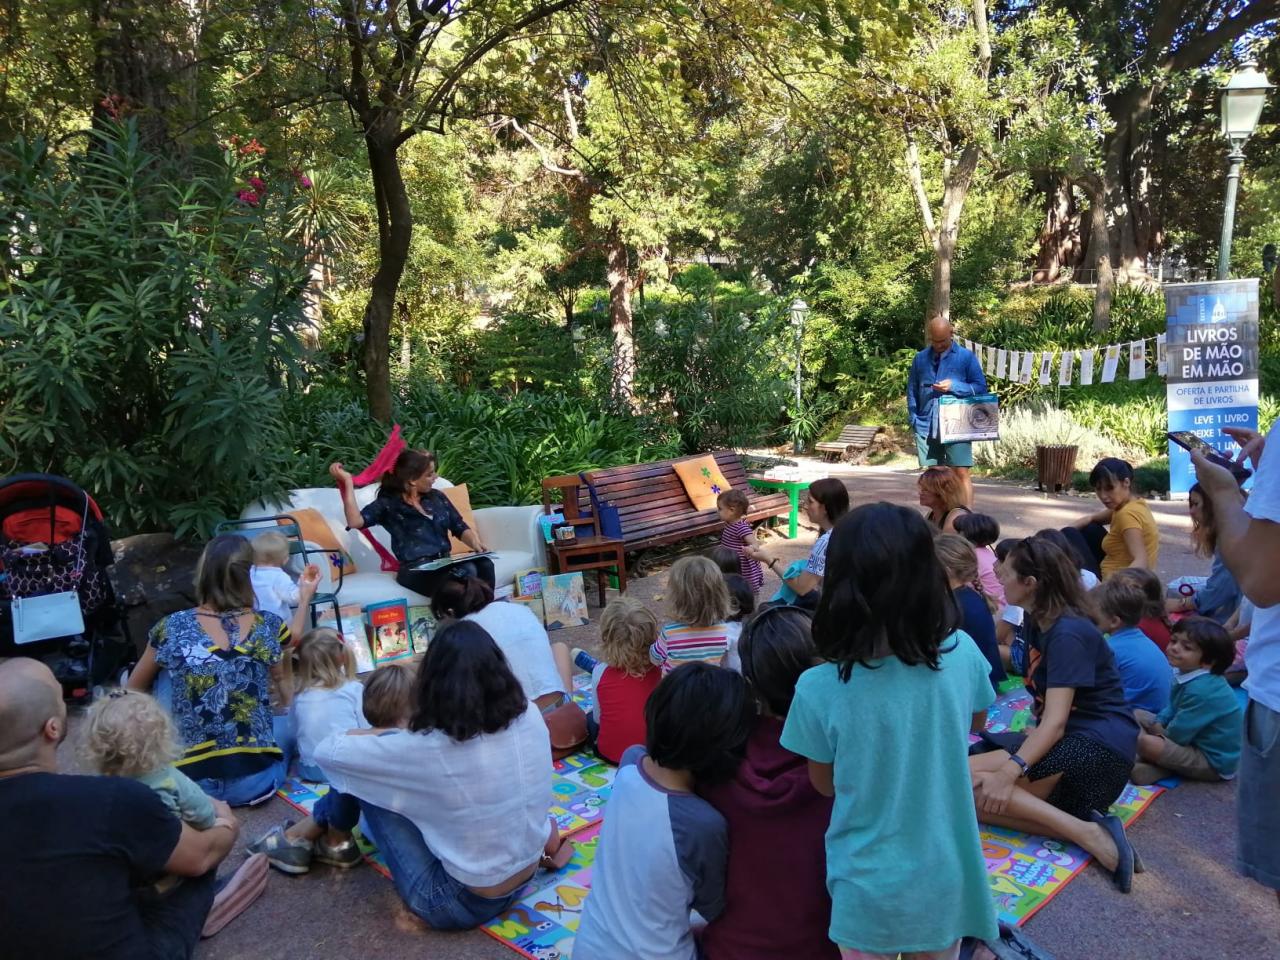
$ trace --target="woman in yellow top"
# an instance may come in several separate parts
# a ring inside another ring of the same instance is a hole
[[[1118,458],[1105,458],[1096,463],[1088,479],[1104,509],[1075,521],[1073,526],[1081,531],[1099,556],[1102,579],[1124,568],[1137,567],[1155,571],[1158,563],[1159,535],[1155,520],[1147,504],[1132,493],[1133,470],[1130,464]]]

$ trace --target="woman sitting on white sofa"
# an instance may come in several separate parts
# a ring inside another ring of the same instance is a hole
[[[392,469],[383,475],[377,498],[361,509],[356,502],[352,475],[339,463],[331,464],[329,470],[339,485],[348,530],[381,525],[391,537],[391,549],[400,566],[396,579],[401,586],[429,598],[448,577],[475,576],[493,586],[495,582],[494,565],[488,557],[476,557],[432,571],[413,569],[418,565],[449,556],[449,532],[479,554],[487,550],[477,533],[466,524],[456,509],[443,494],[431,488],[437,476],[435,456],[429,451],[406,449],[399,454]]]

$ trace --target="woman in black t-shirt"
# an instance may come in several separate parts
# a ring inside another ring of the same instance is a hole
[[[1126,786],[1136,750],[1137,726],[1126,703],[1122,682],[1109,645],[1083,611],[1088,610],[1076,567],[1058,546],[1037,537],[1016,542],[997,569],[1009,603],[1024,607],[1028,646],[1025,680],[1034,700],[1035,727],[1016,751],[996,751],[971,758],[975,800],[981,822],[1070,841],[1086,849],[1113,873],[1115,884],[1123,892],[1129,892],[1135,857],[1119,820],[1107,812]]]
[[[399,454],[392,469],[383,475],[377,498],[362,509],[356,503],[352,477],[339,462],[330,465],[330,474],[339,482],[348,530],[380,525],[390,534],[392,551],[400,566],[396,579],[400,585],[430,599],[441,582],[451,576],[475,576],[493,586],[495,582],[493,562],[487,557],[477,557],[436,570],[428,571],[412,569],[416,565],[445,557],[450,553],[450,533],[479,554],[487,549],[476,532],[465,523],[456,509],[442,493],[432,487],[437,477],[435,456],[428,451],[407,449]]]

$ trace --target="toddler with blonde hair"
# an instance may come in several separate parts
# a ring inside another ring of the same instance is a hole
[[[723,574],[714,562],[703,556],[688,556],[680,559],[672,567],[669,577],[667,603],[672,620],[661,627],[650,649],[650,659],[665,675],[675,667],[685,663],[701,661],[720,666],[730,647],[728,622],[734,608]]]
[[[287,623],[291,621],[292,609],[299,603],[299,590],[297,584],[283,568],[289,558],[289,543],[284,534],[276,530],[267,530],[254,536],[251,542],[253,553],[253,564],[250,569],[250,579],[254,593],[254,609],[274,613]]]
[[[310,630],[302,638],[295,653],[297,686],[293,709],[297,730],[300,774],[308,780],[327,781],[326,774],[315,762],[315,748],[330,735],[368,727],[363,708],[363,686],[357,678],[354,655],[334,628],[323,627]],[[265,853],[272,866],[288,874],[308,873],[314,860],[344,869],[360,864],[362,857],[351,833],[361,817],[358,799],[331,789],[313,807],[311,816],[297,823],[278,826],[250,845],[251,851]]]
[[[94,702],[88,713],[82,751],[90,767],[99,774],[137,780],[154,790],[173,814],[197,830],[212,828],[218,819],[212,799],[193,781],[173,765],[183,755],[172,720],[157,700],[149,694],[118,688]]]
[[[640,601],[623,596],[610,602],[601,616],[601,660],[588,659],[581,651],[577,663],[591,668],[594,705],[587,721],[589,735],[600,757],[616,765],[629,747],[645,742],[645,704],[660,680],[660,670],[651,662],[649,652],[658,635],[659,627],[655,614]]]

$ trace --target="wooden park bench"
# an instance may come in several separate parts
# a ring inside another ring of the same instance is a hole
[[[632,554],[654,547],[719,532],[724,525],[715,509],[696,510],[673,467],[674,463],[696,457],[684,457],[671,460],[609,468],[585,472],[581,476],[597,503],[610,503],[618,509],[626,553]],[[720,450],[712,454],[729,485],[746,493],[749,499],[748,521],[769,519],[789,511],[789,499],[785,493],[763,493],[752,488],[739,455],[732,450]]]
[[[826,459],[848,459],[869,448],[878,434],[884,431],[884,426],[870,426],[855,424],[846,424],[835,441],[818,442],[814,448]]]

